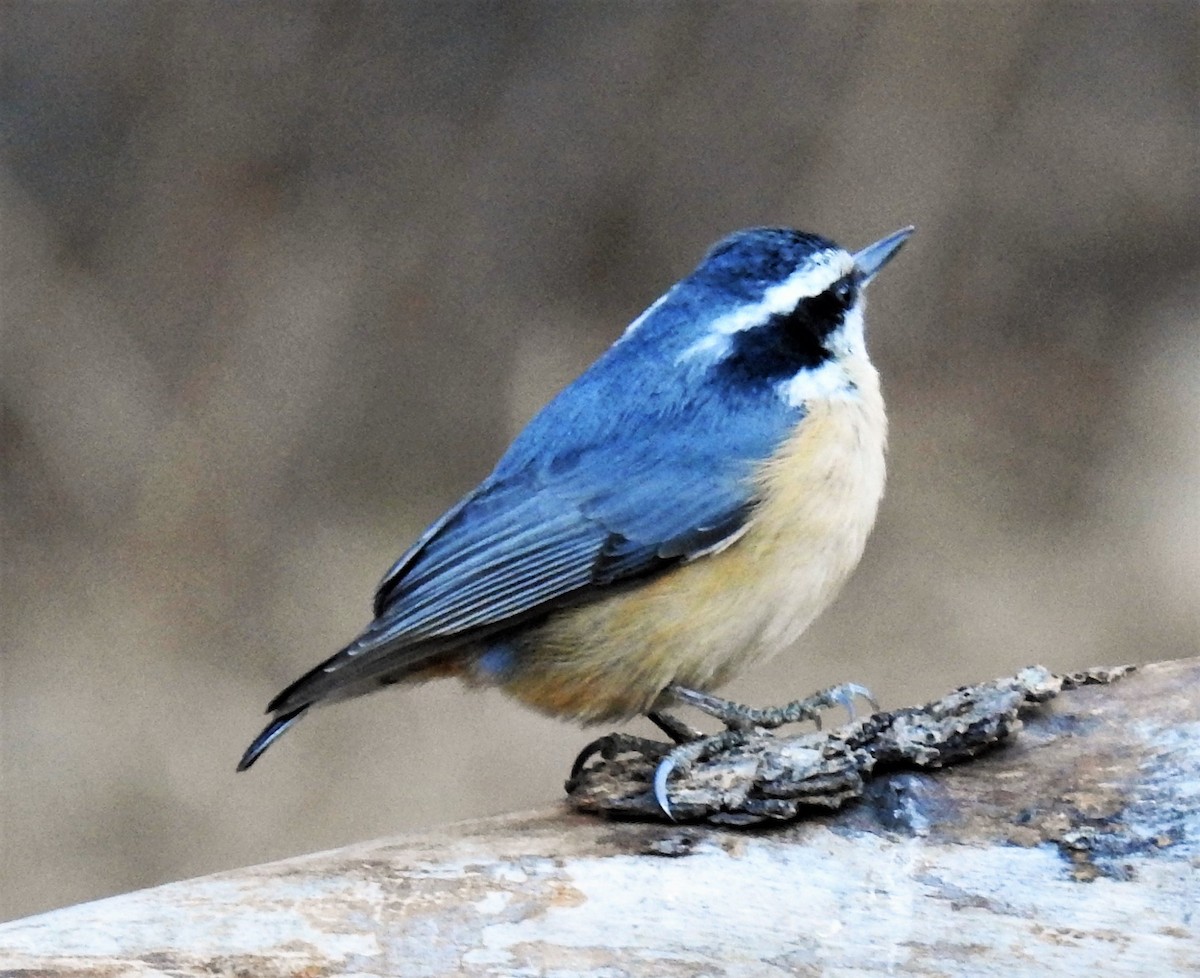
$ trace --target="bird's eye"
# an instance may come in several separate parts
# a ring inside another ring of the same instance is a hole
[[[837,305],[844,309],[849,307],[854,301],[856,294],[856,287],[852,278],[847,276],[834,283],[829,290],[831,296]]]

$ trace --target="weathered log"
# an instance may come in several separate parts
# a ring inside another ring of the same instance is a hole
[[[895,769],[863,784],[861,797],[842,810],[768,829],[605,820],[562,810],[489,819],[410,837],[369,843],[168,885],[0,925],[0,975],[564,975],[624,976],[945,975],[1200,975],[1200,658],[1146,666],[1117,684],[1080,686],[1040,706],[1023,696],[1024,724],[1009,723],[1007,741],[972,761],[935,771]],[[706,791],[704,776],[682,789],[693,802]],[[769,765],[757,769],[754,790],[770,790]]]

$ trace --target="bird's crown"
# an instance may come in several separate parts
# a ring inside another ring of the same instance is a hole
[[[833,242],[820,236],[786,228],[753,228],[734,233],[714,245],[688,280],[697,285],[725,289],[749,299],[760,297],[765,289],[784,282],[802,268],[815,269],[832,264],[842,264],[850,257]]]

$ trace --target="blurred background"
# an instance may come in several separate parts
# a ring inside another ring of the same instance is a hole
[[[725,690],[760,705],[846,679],[866,683],[892,708],[1038,661],[1057,669],[1196,654],[1200,647],[1200,10],[1194,3],[509,3],[5,4],[0,11],[0,227],[0,446],[3,452],[3,648],[0,663],[0,919],[146,885],[469,817],[555,803],[574,753],[596,733],[533,715],[496,693],[467,693],[449,682],[360,700],[310,717],[244,776],[233,771],[269,697],[364,625],[377,578],[423,527],[487,472],[518,427],[727,231],[762,223],[802,226],[858,248],[911,221],[919,233],[873,289],[869,339],[890,400],[890,488],[864,562],[840,599],[795,649]]]

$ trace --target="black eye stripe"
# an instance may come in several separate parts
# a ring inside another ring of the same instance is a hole
[[[790,314],[775,318],[779,320],[778,325],[795,334],[794,342],[807,343],[811,340],[821,344],[834,331],[842,325],[845,311],[852,306],[857,297],[857,283],[852,273],[837,280],[821,293],[801,300]]]
[[[822,293],[804,300],[803,303],[808,303],[813,313],[819,316],[828,316],[832,318],[852,306],[858,295],[858,282],[854,273],[849,273],[833,283]]]
[[[772,381],[793,375],[800,369],[818,367],[832,356],[825,344],[828,336],[842,325],[845,313],[857,300],[858,284],[854,274],[850,273],[837,280],[819,294],[803,299],[789,312],[772,315],[763,325],[739,331],[732,336],[732,349],[720,362],[720,369],[732,376],[760,381]]]

